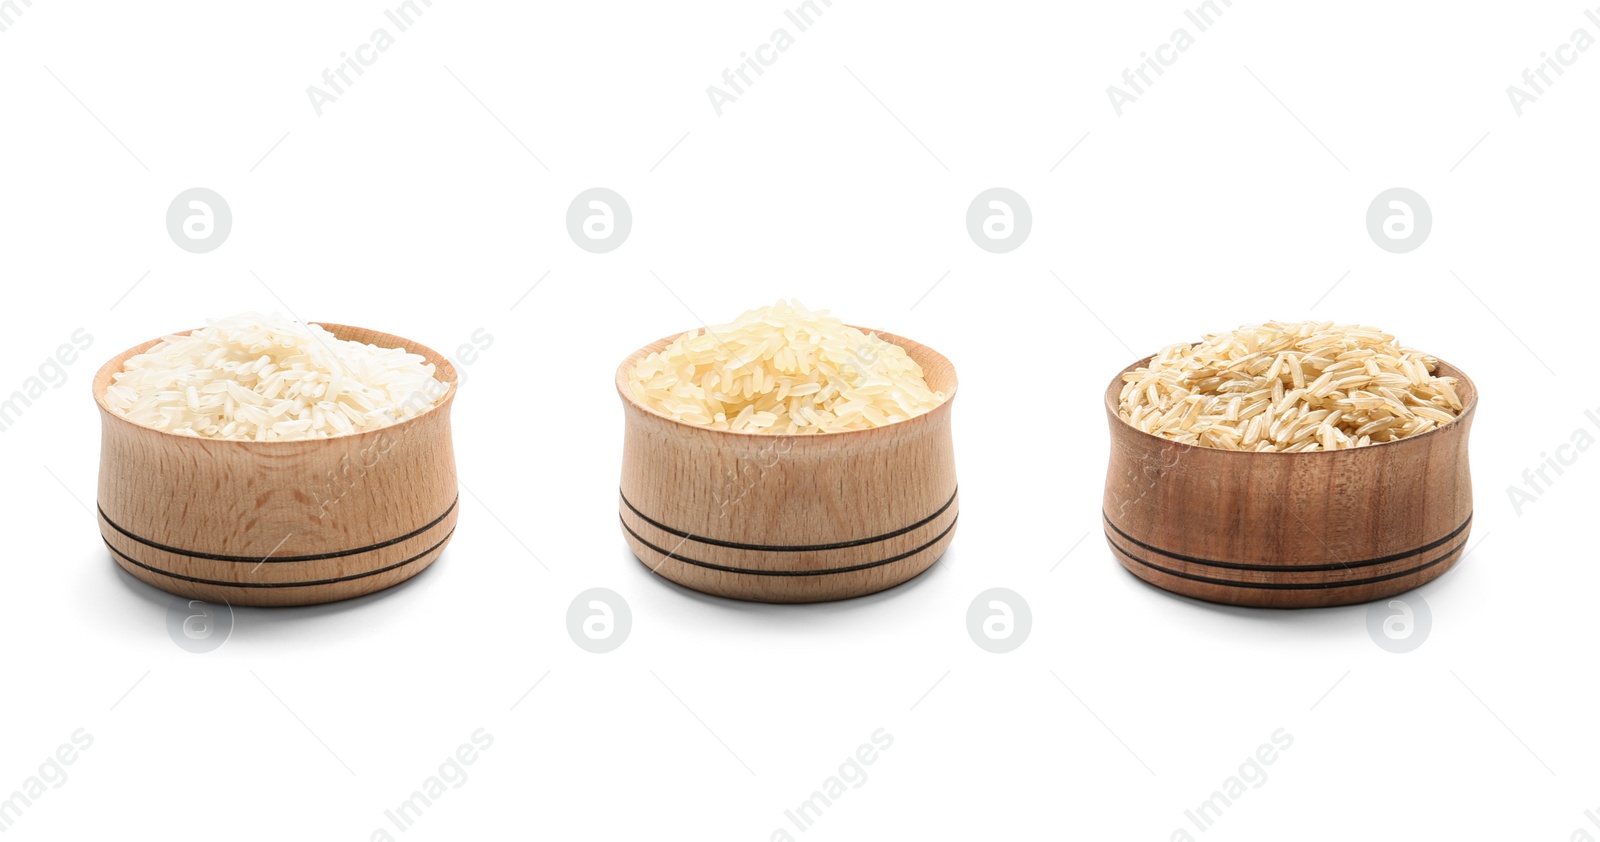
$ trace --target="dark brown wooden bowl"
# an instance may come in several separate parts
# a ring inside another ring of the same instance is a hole
[[[1460,559],[1470,534],[1473,506],[1467,442],[1477,400],[1476,386],[1461,370],[1440,361],[1437,374],[1456,377],[1463,408],[1456,420],[1418,436],[1356,449],[1307,453],[1243,452],[1181,444],[1134,428],[1118,416],[1122,375],[1148,363],[1148,357],[1120,372],[1105,392],[1105,406],[1111,430],[1111,452],[1103,506],[1103,528],[1112,552],[1125,568],[1148,583],[1179,594],[1213,602],[1256,607],[1318,607],[1374,601],[1415,588],[1443,574]]]

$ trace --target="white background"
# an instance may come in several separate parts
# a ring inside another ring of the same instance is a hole
[[[478,727],[495,741],[404,838],[767,838],[778,828],[808,839],[977,838],[1168,839],[1176,827],[1209,839],[1568,838],[1600,803],[1593,707],[1593,517],[1600,452],[1587,452],[1519,516],[1505,492],[1600,410],[1593,386],[1597,48],[1584,52],[1519,118],[1504,89],[1581,27],[1600,37],[1580,4],[1235,4],[1202,35],[1177,3],[918,5],[838,1],[803,35],[775,3],[530,5],[439,0],[403,35],[383,17],[384,3],[32,3],[0,32],[0,276],[5,296],[0,396],[15,390],[78,327],[94,346],[0,438],[6,552],[0,580],[0,797],[19,786],[79,727],[95,742],[5,833],[20,840],[190,834],[363,840]],[[126,576],[109,561],[92,518],[99,426],[87,383],[102,360],[151,337],[252,308],[373,327],[449,352],[483,327],[495,343],[467,373],[454,413],[463,513],[443,560],[395,591],[329,607],[237,611],[232,639],[212,654],[186,653],[166,633],[167,596]],[[1139,583],[1113,561],[1098,527],[1106,447],[1101,391],[1118,368],[1162,345],[1269,318],[1363,321],[1465,368],[1483,393],[1472,449],[1477,505],[1470,555],[1420,594],[1433,613],[1430,635],[1409,655],[1386,653],[1367,635],[1365,606],[1294,612],[1230,609],[1178,599]],[[964,508],[953,549],[928,575],[889,593],[837,604],[780,608],[701,597],[655,577],[628,554],[615,519],[621,431],[614,366],[637,345],[785,297],[934,345],[957,364],[956,446]],[[1032,236],[1008,255],[979,250],[963,228],[972,197],[996,185],[1018,190],[1033,208]],[[631,238],[609,255],[579,250],[564,228],[568,202],[596,185],[622,193],[635,215]],[[199,185],[228,199],[235,227],[222,248],[200,256],[177,249],[163,226],[173,196]],[[632,606],[633,634],[610,655],[580,651],[563,626],[572,597],[593,586],[615,589]],[[1033,633],[1017,652],[993,656],[968,639],[967,604],[989,587],[1013,588],[1032,606]],[[1432,236],[1409,255],[1379,250],[1363,220],[1379,190],[1416,189],[1433,208]],[[894,745],[803,835],[784,818],[881,727]],[[1203,835],[1185,818],[1281,727],[1295,742]],[[782,25],[796,42],[719,118],[704,90]],[[1197,41],[1119,118],[1104,90],[1181,26]],[[396,43],[318,117],[304,89],[382,26]]]

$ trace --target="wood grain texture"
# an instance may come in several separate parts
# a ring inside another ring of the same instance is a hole
[[[423,414],[383,429],[319,440],[268,442],[198,439],[147,428],[114,413],[105,402],[105,391],[128,358],[151,348],[159,339],[142,344],[106,362],[94,379],[93,390],[103,418],[98,498],[100,530],[114,561],[134,576],[154,586],[185,597],[239,605],[280,606],[330,602],[372,593],[413,577],[438,558],[453,533],[457,519],[457,488],[449,414],[456,391],[456,373],[447,358],[404,338],[353,327],[318,322],[340,339],[408,349],[437,366],[435,377],[449,387],[444,399]]]
[[[878,336],[904,348],[922,368],[929,386],[948,395],[942,404],[924,415],[880,428],[807,436],[788,436],[718,431],[679,422],[639,405],[627,384],[639,360],[664,348],[676,335],[636,351],[617,369],[616,384],[625,410],[625,437],[619,508],[623,533],[635,556],[650,569],[673,581],[702,592],[745,600],[792,603],[842,599],[885,590],[922,573],[943,555],[954,535],[959,506],[951,430],[951,411],[958,380],[950,362],[930,348],[881,331]]]
[[[1441,361],[1437,374],[1457,377],[1464,409],[1457,419],[1433,431],[1394,442],[1350,450],[1307,453],[1251,453],[1185,445],[1139,431],[1118,415],[1121,373],[1104,393],[1111,434],[1111,452],[1101,522],[1114,555],[1133,575],[1169,591],[1213,602],[1260,607],[1316,607],[1372,601],[1410,590],[1443,574],[1460,559],[1470,534],[1473,505],[1467,443],[1477,401],[1476,386],[1459,370]],[[1148,357],[1123,372],[1148,364]]]

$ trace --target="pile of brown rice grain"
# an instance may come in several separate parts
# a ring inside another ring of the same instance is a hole
[[[1119,413],[1123,420],[1142,431],[1187,444],[1232,450],[1289,452],[1346,449],[1393,441],[1430,431],[1455,419],[1462,408],[1454,378],[1434,376],[1437,359],[1398,345],[1392,336],[1372,327],[1321,322],[1273,322],[1206,336],[1202,343],[1167,346],[1144,366],[1123,375]]]
[[[906,420],[934,409],[945,400],[945,394],[928,389],[921,368],[902,347],[850,326],[822,311],[809,311],[797,302],[783,302],[746,312],[732,322],[686,333],[638,363],[629,382],[633,396],[646,407],[685,423],[736,432],[800,435],[870,429]]]
[[[208,321],[208,326],[185,335],[166,336],[147,351],[129,358],[108,387],[104,399],[111,410],[137,424],[180,435],[231,440],[275,441],[325,438],[382,428],[427,411],[450,390],[433,376],[436,368],[423,357],[400,348],[390,349],[339,339],[320,326],[252,313]]]

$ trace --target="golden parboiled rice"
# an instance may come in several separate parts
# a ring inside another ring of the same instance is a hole
[[[1462,409],[1454,378],[1434,376],[1437,359],[1397,344],[1392,336],[1372,327],[1321,322],[1280,323],[1275,321],[1208,336],[1201,343],[1169,345],[1142,367],[1123,374],[1119,413],[1123,420],[1142,431],[1187,444],[1233,450],[1292,452],[1345,449],[1392,441],[1430,431],[1455,419]]]
[[[920,366],[899,346],[850,326],[822,311],[808,311],[800,302],[783,302],[745,312],[733,322],[688,332],[638,363],[629,384],[638,402],[676,420],[720,430],[774,434],[816,434],[873,428],[906,420],[941,405],[946,395],[928,388]]]

